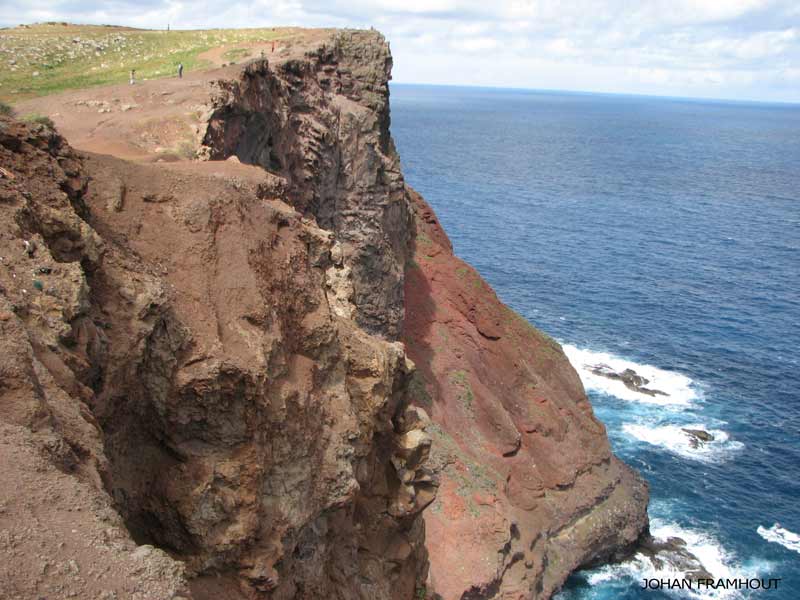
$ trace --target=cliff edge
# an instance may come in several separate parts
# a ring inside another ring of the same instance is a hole
[[[0,372],[3,490],[0,494],[0,542],[11,559],[0,566],[0,584],[10,597],[165,598],[548,598],[574,569],[623,555],[646,529],[647,487],[637,475],[614,457],[577,377],[558,345],[503,305],[475,271],[457,259],[431,208],[404,181],[390,132],[388,43],[377,32],[316,30],[298,34],[274,55],[190,75],[185,82],[161,81],[103,88],[28,101],[22,108],[50,114],[71,145],[48,125],[0,119],[0,341],[7,359]],[[187,141],[198,160],[181,160],[163,149]]]

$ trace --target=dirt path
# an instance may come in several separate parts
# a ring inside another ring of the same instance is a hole
[[[138,81],[133,85],[123,84],[72,91],[25,101],[15,105],[18,115],[48,115],[74,148],[140,162],[171,162],[191,160],[199,144],[203,125],[208,117],[211,83],[216,80],[236,77],[243,65],[260,58],[263,49],[265,58],[275,65],[297,58],[329,36],[332,30],[298,30],[277,41],[273,52],[271,42],[240,43],[215,48],[202,54],[213,66],[207,70],[185,73],[182,79],[176,77]],[[224,67],[226,51],[245,49],[251,54]]]

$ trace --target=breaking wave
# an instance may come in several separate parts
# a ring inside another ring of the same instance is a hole
[[[706,570],[716,579],[731,579],[763,577],[770,569],[769,563],[763,562],[752,564],[743,564],[714,537],[710,534],[683,527],[675,523],[654,519],[651,522],[651,535],[659,540],[666,540],[677,537],[685,541],[687,550],[696,557]],[[593,587],[602,584],[626,579],[640,586],[643,579],[673,580],[687,578],[688,574],[677,569],[674,564],[665,563],[658,567],[644,554],[638,553],[631,559],[620,563],[604,566],[587,574],[587,582]],[[669,590],[662,588],[664,592],[677,598],[720,599],[734,599],[743,597],[742,592],[734,589],[681,589]]]
[[[698,392],[693,387],[693,379],[681,374],[645,364],[639,364],[608,353],[592,351],[565,344],[563,350],[578,373],[586,389],[607,394],[628,401],[652,404],[690,406],[694,400],[699,398]],[[622,372],[629,368],[649,381],[646,387],[663,392],[668,395],[657,395],[653,396],[630,389],[621,381],[612,379],[593,373],[591,369],[601,365],[607,366],[616,372]]]
[[[757,527],[757,533],[764,539],[770,542],[776,543],[787,549],[800,553],[800,535],[783,528],[776,522],[772,527],[768,528],[761,526]]]
[[[653,426],[643,424],[627,423],[621,427],[625,433],[641,441],[664,448],[669,451],[684,458],[709,463],[725,461],[732,454],[742,449],[745,445],[740,442],[730,440],[727,433],[718,429],[710,429],[704,425],[695,423],[691,424],[676,424]],[[711,441],[699,442],[684,430],[686,429],[707,431],[715,438]]]

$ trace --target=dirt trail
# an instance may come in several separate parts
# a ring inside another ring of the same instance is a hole
[[[260,59],[262,51],[271,64],[279,64],[302,57],[308,49],[330,34],[332,30],[318,29],[314,30],[298,30],[277,41],[272,53],[272,42],[239,43],[215,48],[199,56],[213,65],[210,69],[185,73],[182,79],[175,77],[151,80],[137,80],[134,85],[122,84],[72,91],[24,101],[14,107],[20,115],[36,114],[50,117],[60,132],[75,149],[141,162],[170,162],[190,160],[199,143],[203,125],[207,116],[209,98],[214,80],[234,78],[248,62]],[[240,48],[249,50],[251,55],[226,66],[225,52]]]

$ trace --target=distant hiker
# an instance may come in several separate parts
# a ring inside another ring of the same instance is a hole
[[[271,44],[271,52],[274,53],[275,49],[275,41],[273,40]]]
[[[177,70],[179,79],[180,78],[182,78],[183,68],[183,67],[182,63],[179,63]]]
[[[261,49],[260,56],[261,54],[261,59],[263,60],[265,58],[265,54],[263,49]]]
[[[134,85],[135,83],[135,73],[136,73],[135,69],[131,69],[130,74],[130,85]]]

